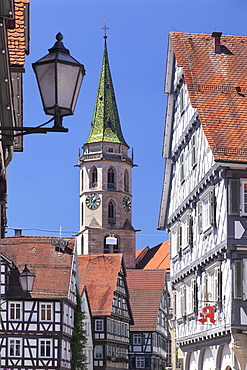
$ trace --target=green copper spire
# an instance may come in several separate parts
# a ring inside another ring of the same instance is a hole
[[[87,142],[87,143],[100,142],[108,142],[119,143],[124,145],[128,147],[128,145],[124,139],[121,128],[115,96],[109,65],[106,41],[107,36],[105,35],[105,40],[103,60],[101,73],[97,96],[96,100],[91,128]]]

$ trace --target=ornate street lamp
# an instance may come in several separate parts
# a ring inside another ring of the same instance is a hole
[[[81,64],[71,56],[69,50],[65,48],[62,41],[63,37],[61,33],[57,33],[56,38],[57,40],[53,47],[48,50],[49,54],[32,64],[37,80],[40,92],[45,113],[48,115],[53,115],[55,119],[54,127],[52,128],[62,131],[67,130],[62,127],[62,117],[68,115],[73,115],[80,88],[85,73],[84,66]]]
[[[35,277],[36,276],[32,273],[30,271],[27,267],[26,263],[23,271],[19,276],[19,280],[22,288],[24,292],[25,291],[28,292],[32,291]]]
[[[71,56],[69,50],[65,48],[62,41],[63,37],[61,33],[57,33],[56,38],[57,40],[52,48],[48,49],[49,53],[35,63],[32,64],[36,76],[44,110],[47,115],[51,115],[54,117],[46,122],[36,127],[9,127],[1,126],[0,130],[3,131],[17,132],[12,137],[35,133],[60,132],[68,132],[68,129],[63,127],[62,122],[63,116],[73,115],[76,103],[79,93],[82,81],[85,74],[84,66]],[[54,127],[42,127],[52,121],[54,121]]]

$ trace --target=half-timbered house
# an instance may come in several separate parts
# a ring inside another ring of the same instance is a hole
[[[80,278],[80,284],[86,286],[87,290],[92,314],[94,353],[94,369],[129,369],[129,358],[128,354],[129,344],[129,325],[133,323],[126,280],[126,274],[123,262],[122,254],[104,254],[98,255],[82,255],[78,256],[78,270]]]
[[[84,286],[79,287],[81,288],[81,292],[82,304],[82,311],[83,311],[85,315],[84,324],[84,328],[87,339],[87,342],[83,351],[85,354],[87,358],[87,369],[89,370],[93,370],[93,346],[92,329],[91,310],[88,296],[86,287]]]
[[[74,322],[74,310],[76,303],[76,268],[77,264],[74,252],[75,248],[75,238],[58,239],[49,237],[36,237],[23,236],[6,238],[2,241],[1,268],[1,315],[0,332],[1,368],[27,370],[41,369],[45,370],[70,369],[70,343]],[[26,265],[35,276],[33,288],[30,293],[22,291],[18,278]]]
[[[162,369],[169,364],[169,343],[168,320],[168,309],[169,307],[168,292],[166,281],[166,273],[164,269],[154,270],[127,269],[127,281],[129,290],[132,313],[133,311],[134,325],[130,325],[130,349],[129,353],[130,359],[130,368],[134,370],[145,369]]]
[[[247,318],[246,284],[247,236],[246,222],[247,218],[247,170],[247,121],[246,117],[247,103],[246,87],[247,79],[247,37],[235,36],[224,36],[219,32],[214,32],[210,35],[204,34],[178,33],[170,33],[169,38],[165,92],[168,93],[165,136],[164,140],[165,174],[159,221],[159,227],[168,231],[170,239],[171,279],[173,299],[173,315],[176,338],[177,351],[182,360],[184,369],[239,369],[243,370],[247,368],[247,336],[246,332]]]

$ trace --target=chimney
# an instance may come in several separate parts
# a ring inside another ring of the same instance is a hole
[[[22,236],[22,229],[14,229],[15,235],[15,237],[19,237]]]
[[[211,36],[214,38],[214,50],[215,54],[220,54],[221,52],[220,38],[222,34],[222,32],[213,32]]]

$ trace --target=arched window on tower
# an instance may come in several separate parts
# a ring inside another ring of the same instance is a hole
[[[124,176],[124,191],[129,192],[129,172],[126,170],[125,169]]]
[[[99,186],[98,185],[98,176],[97,169],[94,165],[94,168],[93,166],[90,172],[90,186],[91,188]]]
[[[113,201],[110,201],[108,204],[108,223],[113,224],[115,224],[115,205]]]
[[[114,235],[114,236],[116,239],[115,244],[113,244],[113,251],[111,252],[116,253],[120,253],[119,238],[118,236]]]
[[[110,244],[108,244],[107,238],[109,238],[109,235],[106,235],[104,239],[104,254],[108,254],[111,253],[110,246]]]
[[[116,189],[116,182],[115,184],[116,178],[115,169],[112,167],[111,166],[108,170],[107,177],[107,188],[110,189]]]

